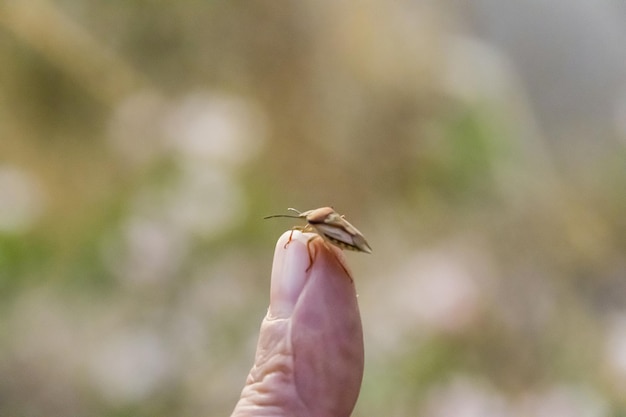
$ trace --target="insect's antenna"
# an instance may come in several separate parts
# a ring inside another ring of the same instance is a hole
[[[289,208],[286,210],[290,211],[294,211],[295,212],[299,215],[303,214],[298,210],[294,208]]]
[[[295,218],[299,218],[298,216],[290,215],[280,214],[276,214],[278,215],[272,215],[264,217],[263,219],[267,219],[279,217]]]

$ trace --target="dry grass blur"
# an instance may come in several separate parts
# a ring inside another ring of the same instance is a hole
[[[257,330],[268,300],[269,271],[275,239],[292,223],[263,222],[261,217],[295,207],[303,210],[332,204],[365,234],[375,253],[348,255],[360,295],[366,343],[366,374],[354,417],[377,416],[619,416],[626,413],[626,80],[626,10],[612,2],[532,2],[510,7],[493,0],[466,3],[450,1],[281,2],[189,1],[170,2],[45,0],[2,1],[0,7],[0,416],[227,416],[235,403],[252,360]]]

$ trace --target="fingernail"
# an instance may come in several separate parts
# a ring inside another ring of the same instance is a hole
[[[275,251],[271,277],[270,304],[268,315],[272,318],[286,318],[290,317],[306,282],[308,273],[306,270],[309,266],[309,257],[306,242],[308,238],[307,236],[298,231],[290,231],[284,233],[279,239],[276,246]]]

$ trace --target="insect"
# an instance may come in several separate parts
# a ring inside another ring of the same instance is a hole
[[[298,215],[273,215],[265,217],[265,219],[277,217],[302,218],[307,221],[307,225],[303,227],[297,227],[293,230],[300,230],[304,232],[310,231],[314,231],[326,241],[341,248],[360,252],[371,253],[372,250],[365,238],[356,228],[345,219],[343,215],[338,214],[332,207],[324,207],[320,208],[301,212],[293,208],[287,209],[294,212]],[[289,242],[292,240],[290,236]]]

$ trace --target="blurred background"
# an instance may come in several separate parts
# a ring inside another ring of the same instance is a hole
[[[2,0],[0,4],[0,416],[229,416],[252,364],[258,329],[267,307],[270,269],[276,238],[294,224],[289,220],[261,220],[265,215],[332,205],[362,231],[373,247],[373,255],[347,254],[359,294],[366,342],[366,371],[354,417],[624,416],[626,412],[626,26],[626,3],[614,0],[535,0],[523,2],[398,0],[268,2],[218,1]]]

